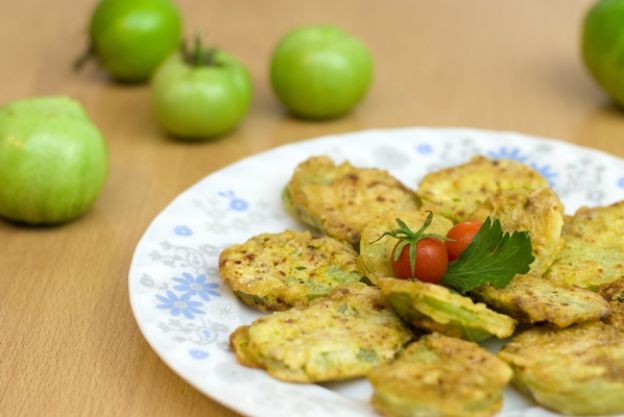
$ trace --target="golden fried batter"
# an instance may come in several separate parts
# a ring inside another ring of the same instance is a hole
[[[347,162],[337,165],[329,158],[324,155],[310,158],[298,165],[283,195],[284,204],[293,214],[304,222],[319,229],[328,235],[355,245],[359,242],[362,229],[376,216],[389,210],[416,210],[420,204],[415,194],[384,170],[367,168],[357,168]]]
[[[219,272],[221,277],[241,300],[252,307],[265,311],[284,310],[293,306],[307,305],[310,300],[326,295],[334,288],[342,284],[359,281],[361,277],[357,270],[357,254],[350,244],[328,237],[315,237],[309,232],[300,232],[288,230],[281,233],[257,235],[244,243],[226,248],[219,256]]]
[[[483,222],[487,216],[499,219],[504,232],[528,231],[531,239],[532,251],[535,259],[531,265],[531,273],[537,276],[543,275],[554,260],[561,246],[561,231],[563,224],[563,206],[559,198],[551,188],[543,188],[536,190],[509,190],[493,193],[469,217]]]
[[[481,220],[490,215],[500,220],[504,230],[508,232],[527,230],[530,236],[535,260],[531,265],[531,272],[527,275],[517,275],[506,288],[499,289],[492,286],[486,286],[474,292],[480,299],[497,309],[523,322],[549,322],[561,327],[566,327],[572,324],[587,321],[597,320],[608,316],[609,310],[607,303],[594,293],[578,288],[565,289],[541,277],[552,263],[561,247],[561,230],[564,222],[562,205],[557,195],[549,187],[533,191],[521,190],[504,191],[492,194],[471,216]]]
[[[421,282],[417,280],[411,281],[392,278],[380,278],[377,285],[390,302],[397,313],[403,320],[422,330],[439,332],[446,335],[476,341],[483,340],[493,335],[499,338],[506,338],[513,334],[515,327],[515,321],[509,317],[491,310],[483,303],[475,303],[469,298],[452,291],[443,286]]]
[[[624,278],[620,278],[608,284],[604,284],[598,288],[598,292],[608,303],[611,310],[611,315],[606,318],[604,321],[624,331]]]
[[[235,353],[237,359],[240,364],[249,367],[261,368],[261,359],[257,358],[254,353],[249,347],[249,326],[239,326],[230,336],[230,345]]]
[[[609,206],[591,208],[585,207],[579,209],[573,217],[567,218],[563,228],[562,237],[565,243],[546,275],[547,278],[560,285],[575,285],[580,287],[594,289],[600,285],[612,282],[624,276],[624,200]]]
[[[529,190],[537,190],[548,186],[547,180],[540,176],[538,172],[527,165],[511,160],[491,160],[482,156],[476,156],[466,163],[427,174],[420,183],[417,190],[417,195],[423,200],[423,206],[430,209],[435,213],[439,213],[457,222],[471,219],[468,216],[493,193],[501,191],[518,189]]]
[[[545,327],[535,327],[520,334],[500,351],[499,357],[508,363],[514,371],[514,384],[531,395],[538,403],[561,413],[573,415],[599,415],[624,413],[624,332],[601,322],[597,321],[560,329]]]
[[[552,323],[559,327],[566,327],[576,323],[597,320],[607,317],[610,311],[608,304],[596,293],[580,288],[566,288],[558,287],[544,278],[529,274],[515,276],[505,288],[500,289],[489,285],[479,289],[476,293],[479,298],[491,307],[508,315],[522,322],[534,323],[547,322]]]
[[[412,337],[410,332],[387,304],[379,290],[361,283],[353,283],[333,290],[327,297],[313,301],[308,307],[295,307],[287,311],[278,312],[259,318],[250,325],[239,328],[231,337],[231,345],[240,363],[244,365],[264,368],[273,376],[282,380],[298,382],[314,382],[346,379],[366,375],[371,369],[393,359],[395,355]]]
[[[360,244],[359,268],[361,273],[367,277],[371,282],[376,283],[380,277],[393,277],[391,262],[395,246],[398,241],[395,237],[387,236],[380,238],[384,233],[399,228],[395,219],[400,218],[414,231],[418,230],[424,223],[428,213],[422,209],[408,212],[389,212],[381,215],[370,223],[363,229]],[[451,221],[440,215],[434,215],[431,224],[425,232],[444,236],[453,225]]]
[[[474,343],[434,333],[423,337],[417,342],[413,343],[394,361],[373,370],[368,377],[374,389],[372,404],[386,417],[485,417],[494,415],[502,407],[502,391],[512,377],[512,371],[505,363],[489,352]]]

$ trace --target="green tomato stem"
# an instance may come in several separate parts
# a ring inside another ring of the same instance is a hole
[[[194,67],[211,66],[219,66],[221,65],[216,59],[218,48],[205,48],[201,37],[199,34],[195,36],[192,49],[190,50],[185,40],[181,43],[181,53],[183,58],[186,63]]]
[[[76,72],[82,69],[82,68],[87,62],[96,57],[96,51],[94,43],[90,42],[88,46],[76,59],[73,64],[73,68]]]

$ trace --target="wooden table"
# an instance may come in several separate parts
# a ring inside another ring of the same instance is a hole
[[[79,220],[59,227],[31,228],[0,221],[0,416],[176,416],[229,417],[237,415],[196,391],[169,369],[152,351],[140,333],[129,306],[127,278],[132,251],[149,223],[176,195],[206,175],[245,156],[279,145],[325,134],[372,128],[407,126],[463,126],[524,132],[590,146],[624,157],[624,117],[591,81],[578,56],[579,24],[590,0],[474,0],[467,2],[452,0],[343,0],[287,1],[178,0],[188,35],[200,30],[212,41],[240,57],[251,70],[255,94],[250,113],[237,131],[214,142],[195,144],[174,141],[166,137],[156,125],[149,106],[149,87],[116,85],[93,65],[75,74],[70,63],[85,45],[85,31],[93,2],[23,0],[0,3],[1,102],[31,96],[62,94],[78,98],[109,141],[111,170],[105,187],[93,210]],[[287,116],[271,93],[267,76],[269,54],[281,34],[295,25],[321,22],[333,22],[360,36],[375,56],[376,78],[369,95],[355,111],[339,120],[307,123]]]

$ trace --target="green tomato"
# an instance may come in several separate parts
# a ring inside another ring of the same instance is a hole
[[[115,78],[122,81],[141,81],[147,79],[154,71],[179,45],[181,38],[181,19],[178,11],[170,0],[101,0],[93,12],[89,29],[92,51],[98,58],[100,62],[109,72]]]
[[[624,0],[601,0],[594,4],[585,17],[582,30],[581,43],[582,58],[588,70],[595,80],[619,105],[624,106]]]
[[[195,51],[174,54],[158,69],[152,81],[152,98],[155,115],[157,119],[167,132],[179,138],[194,140],[212,138],[223,134],[236,127],[246,114],[250,105],[252,88],[249,73],[241,62],[227,53],[217,50],[204,50],[197,44]]]
[[[75,218],[86,212],[93,205],[105,182],[108,164],[108,153],[106,143],[96,126],[92,123],[78,102],[64,97],[46,97],[14,101],[0,108],[0,215],[13,221],[34,224],[52,224],[64,222]]]
[[[339,28],[331,26],[310,26],[295,29],[287,33],[279,42],[272,56],[270,71],[273,90],[282,103],[295,115],[306,118],[329,118],[341,115],[353,108],[363,97],[371,84],[373,73],[373,62],[367,47],[360,41]]]

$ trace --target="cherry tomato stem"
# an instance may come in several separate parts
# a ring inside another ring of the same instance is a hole
[[[425,221],[417,231],[412,231],[406,223],[400,219],[396,219],[399,228],[382,234],[379,239],[385,236],[391,236],[399,240],[392,250],[391,266],[396,277],[404,279],[415,278],[423,281],[437,283],[442,279],[448,268],[448,257],[445,244],[446,237],[426,232],[433,220],[433,213],[429,211]]]

